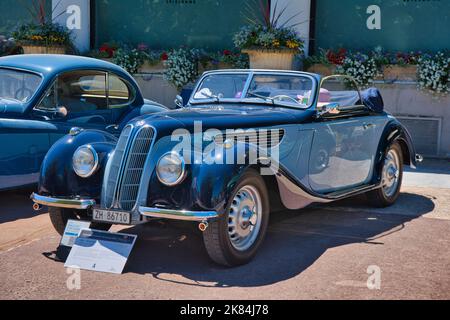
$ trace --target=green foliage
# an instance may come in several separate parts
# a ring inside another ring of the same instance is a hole
[[[71,35],[67,28],[55,23],[48,23],[46,22],[42,24],[30,23],[21,25],[13,34],[14,39],[22,44],[27,44],[48,46],[55,45],[63,45],[68,47],[72,46]]]

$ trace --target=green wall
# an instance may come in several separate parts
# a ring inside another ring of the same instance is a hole
[[[27,10],[27,6],[31,6],[33,1],[31,0],[0,0],[0,35],[5,35],[9,36],[14,29],[19,25],[24,22],[28,22],[32,20],[32,16]],[[46,10],[49,16],[51,12],[51,0],[47,0],[46,4],[47,6]]]
[[[377,46],[382,46],[385,50],[397,51],[435,51],[445,49],[450,49],[450,0],[322,0],[317,0],[315,43],[315,48],[336,48],[343,47],[353,49],[372,49]],[[381,30],[368,30],[366,23],[369,16],[366,11],[370,5],[378,5],[381,9]]]
[[[177,47],[184,45],[191,47],[199,47],[212,49],[233,48],[232,34],[245,24],[245,17],[248,11],[248,4],[257,9],[258,0],[132,0],[125,1],[120,0],[96,0],[96,44],[100,45],[105,42],[114,41],[136,44],[143,42],[154,48],[164,48]]]

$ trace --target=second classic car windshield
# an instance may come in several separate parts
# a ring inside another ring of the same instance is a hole
[[[221,102],[242,102],[265,103],[272,105],[278,105],[302,108],[310,107],[314,99],[314,83],[312,78],[308,76],[299,74],[267,73],[244,74],[236,73],[218,73],[209,75],[204,77],[193,96],[192,102],[195,104],[214,101]]]
[[[23,104],[28,102],[34,95],[41,82],[41,77],[35,74],[22,71],[0,68],[0,99],[11,100]]]

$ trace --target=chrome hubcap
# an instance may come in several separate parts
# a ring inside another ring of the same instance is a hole
[[[384,163],[382,179],[383,190],[386,196],[389,197],[393,196],[396,192],[398,187],[400,174],[399,168],[400,168],[399,158],[397,154],[394,150],[390,150],[387,155]]]
[[[250,248],[257,238],[261,226],[262,212],[261,198],[257,189],[253,186],[247,185],[240,189],[232,200],[228,216],[228,232],[231,243],[236,250],[244,251]]]

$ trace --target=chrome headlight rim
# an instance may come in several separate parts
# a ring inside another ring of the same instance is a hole
[[[84,178],[88,178],[92,176],[98,170],[99,166],[99,159],[98,154],[92,145],[83,145],[76,149],[72,158],[72,166],[74,170],[74,171],[79,177]],[[82,149],[86,149],[90,151],[92,155],[94,160],[94,164],[92,168],[89,172],[85,173],[78,172],[74,163],[75,157],[75,155]]]
[[[170,151],[162,155],[158,161],[156,167],[156,174],[159,181],[163,184],[169,187],[172,187],[178,185],[185,179],[186,175],[186,166],[184,158],[179,153],[174,151]],[[163,159],[168,156],[175,157],[177,157],[180,161],[181,172],[177,180],[173,182],[168,182],[163,179],[160,175],[159,170],[160,164]]]

